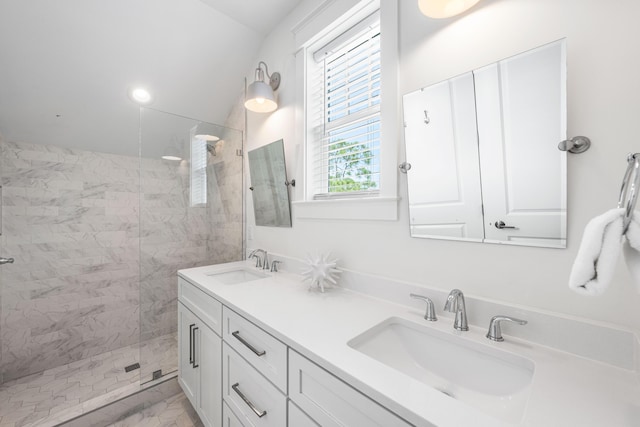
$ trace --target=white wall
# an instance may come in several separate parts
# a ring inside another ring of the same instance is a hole
[[[614,282],[603,297],[591,298],[575,294],[567,288],[568,275],[585,225],[590,218],[615,206],[628,152],[640,150],[640,141],[637,141],[640,85],[637,75],[640,63],[637,47],[640,31],[636,21],[640,13],[640,3],[636,0],[619,0],[614,3],[597,0],[483,0],[469,13],[460,17],[439,21],[430,20],[419,13],[416,0],[400,1],[400,95],[551,41],[566,37],[568,50],[568,136],[585,135],[592,139],[593,147],[584,154],[568,156],[568,249],[533,248],[409,238],[405,175],[399,175],[400,208],[398,222],[366,222],[295,220],[292,229],[254,227],[250,194],[247,200],[247,224],[255,229],[248,246],[266,248],[270,252],[301,258],[308,252],[331,250],[340,260],[340,266],[444,289],[457,287],[471,295],[618,324],[640,329],[640,299],[621,260]],[[247,141],[249,150],[284,137],[289,175],[294,178],[303,171],[298,162],[296,133],[294,129],[295,69],[293,36],[290,29],[318,3],[306,0],[265,41],[255,62],[265,60],[271,69],[281,71],[284,80],[279,91],[280,109],[271,115],[247,114]],[[404,159],[404,142],[398,140],[399,158]],[[253,70],[246,76],[251,82]]]

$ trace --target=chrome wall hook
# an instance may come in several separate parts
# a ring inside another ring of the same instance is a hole
[[[562,151],[567,151],[571,153],[577,154],[582,153],[588,150],[591,146],[591,142],[589,138],[584,136],[577,136],[570,139],[562,141],[558,144],[558,149]]]
[[[411,164],[407,162],[402,162],[398,167],[401,172],[405,174],[407,174],[407,171],[411,169]]]

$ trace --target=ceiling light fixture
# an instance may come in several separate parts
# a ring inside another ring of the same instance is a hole
[[[177,138],[178,137],[173,136],[170,143],[167,144],[164,149],[161,158],[165,160],[175,161],[179,161],[183,159],[183,154],[181,149],[181,145]]]
[[[144,88],[140,87],[135,87],[130,89],[128,93],[130,99],[136,103],[140,105],[147,105],[153,103],[153,98],[150,92]]]
[[[419,9],[425,16],[438,19],[451,17],[462,13],[470,8],[480,1],[478,0],[418,0]]]
[[[267,64],[261,60],[255,72],[255,81],[248,86],[246,97],[245,106],[249,111],[264,113],[275,111],[278,106],[275,97],[274,91],[278,89],[281,78],[280,73],[276,72],[269,74]],[[265,73],[269,80],[269,84],[265,82]],[[261,68],[263,64],[264,70]]]
[[[212,135],[204,134],[198,134],[194,136],[197,139],[211,142],[215,142],[220,140],[220,138],[216,136]]]

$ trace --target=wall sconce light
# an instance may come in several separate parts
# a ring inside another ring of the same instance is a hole
[[[480,1],[478,0],[419,0],[418,3],[420,10],[425,16],[438,19],[451,17],[464,12]]]
[[[260,61],[255,72],[255,81],[248,86],[245,105],[248,110],[256,112],[265,113],[275,111],[277,108],[274,91],[278,89],[281,78],[280,73],[276,72],[269,74],[267,64],[262,61]],[[265,83],[265,73],[270,82]],[[264,70],[261,68],[263,64]]]

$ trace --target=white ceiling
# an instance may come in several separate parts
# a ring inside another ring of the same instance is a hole
[[[200,0],[204,3],[223,13],[250,28],[252,28],[264,35],[268,34],[277,24],[285,16],[301,1],[299,0],[237,0],[233,1],[225,0]]]
[[[146,86],[154,95],[153,108],[216,123],[224,123],[231,107],[242,94],[245,74],[250,70],[263,38],[301,0],[0,0],[0,132],[6,140],[49,144],[121,154],[136,155],[138,151],[138,107],[127,98],[127,88],[138,84]]]

